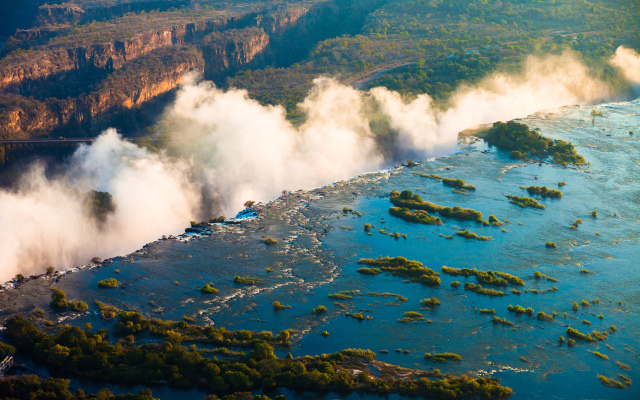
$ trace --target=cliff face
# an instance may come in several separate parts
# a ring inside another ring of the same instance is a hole
[[[70,3],[55,4],[53,5],[46,4],[39,7],[36,19],[36,24],[41,26],[44,25],[53,25],[65,23],[77,23],[81,22],[83,15],[84,17],[85,11],[80,6],[70,2]]]
[[[11,64],[8,58],[0,60],[6,65],[0,68],[0,97],[0,138],[35,138],[45,136],[92,136],[110,126],[126,131],[138,131],[139,124],[152,123],[154,116],[162,110],[162,103],[181,82],[186,71],[196,71],[220,83],[227,76],[243,68],[262,68],[268,65],[280,66],[299,61],[316,41],[346,33],[340,24],[341,18],[349,22],[364,15],[377,3],[386,0],[333,0],[311,3],[306,6],[278,5],[275,10],[254,11],[250,8],[227,13],[214,11],[196,22],[182,12],[153,13],[122,17],[120,22],[84,26],[82,35],[72,38],[91,38],[92,28],[101,29],[106,26],[112,32],[117,32],[115,26],[126,28],[135,24],[140,33],[126,40],[114,40],[67,48],[52,48],[26,55],[31,61]],[[48,43],[63,43],[68,34],[75,34],[75,28],[67,25],[51,25],[17,32],[11,45],[14,51],[26,44],[40,48]],[[42,23],[86,19],[90,9],[79,9],[71,3],[41,8]],[[155,3],[174,4],[184,0],[159,0]],[[157,20],[167,27],[158,29]],[[154,4],[154,0],[147,0],[145,5]],[[95,37],[103,37],[100,30]],[[117,7],[130,7],[123,3]]]
[[[217,80],[229,73],[231,73],[248,64],[255,61],[257,56],[264,52],[269,43],[269,37],[263,29],[255,28],[248,28],[240,30],[232,30],[208,35],[205,39],[205,43],[201,47],[205,62],[204,75],[206,79]]]
[[[0,89],[17,93],[28,94],[28,89],[32,81],[44,80],[71,71],[89,72],[93,69],[103,69],[110,71],[120,68],[125,62],[133,60],[159,48],[179,44],[189,43],[215,30],[233,26],[242,21],[244,16],[234,16],[199,22],[180,25],[145,33],[124,41],[119,41],[45,52],[39,59],[14,66],[3,67],[0,71]]]
[[[58,4],[44,4],[37,9],[36,24],[42,26],[48,25],[81,23],[118,17],[131,12],[149,11],[154,10],[164,11],[173,7],[178,8],[189,4],[190,0],[134,0],[110,4],[110,2],[99,3],[77,4],[71,1]],[[76,0],[77,3],[83,2]]]
[[[52,132],[72,136],[94,135],[109,126],[115,117],[124,112],[137,108],[156,97],[172,90],[179,86],[187,72],[192,71],[203,73],[204,63],[201,55],[192,48],[181,46],[170,51],[162,51],[156,53],[137,64],[128,65],[119,76],[103,81],[96,90],[80,97],[60,100],[54,99],[44,102],[12,94],[0,95],[0,139],[21,139],[48,136]]]

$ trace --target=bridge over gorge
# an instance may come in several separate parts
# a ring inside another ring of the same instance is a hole
[[[13,357],[11,356],[7,356],[0,364],[0,379],[4,379],[5,374],[13,365]]]
[[[4,140],[0,140],[0,165],[4,165],[35,152],[44,148],[61,147],[72,147],[84,143],[91,143],[95,141],[96,137],[86,138],[61,138],[22,139]],[[132,141],[132,139],[123,139],[127,141]]]

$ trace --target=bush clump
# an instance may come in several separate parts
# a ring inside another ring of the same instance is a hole
[[[262,280],[257,278],[252,278],[247,276],[243,277],[239,276],[235,276],[234,278],[234,282],[236,283],[243,284],[251,286],[258,284],[262,282]]]
[[[438,205],[427,201],[423,201],[418,194],[413,194],[413,192],[409,190],[405,190],[401,193],[394,190],[390,192],[390,201],[397,207],[403,207],[411,209],[422,210],[430,212],[437,212],[442,216],[465,220],[473,220],[478,222],[482,222],[482,213],[471,209],[464,209],[458,206],[451,207],[451,208]]]
[[[398,319],[398,322],[404,323],[421,321],[425,319],[422,314],[417,312],[411,311],[403,313],[402,319]]]
[[[442,178],[442,183],[445,185],[461,189],[465,189],[475,191],[476,189],[473,185],[469,185],[465,183],[462,179],[456,179]]]
[[[200,292],[206,294],[216,294],[220,291],[218,289],[214,287],[209,283],[206,283],[200,290]]]
[[[69,308],[74,311],[79,312],[85,312],[89,309],[88,304],[82,301],[75,301],[69,303]]]
[[[278,243],[277,239],[270,237],[264,237],[260,239],[263,242],[268,245],[274,245]]]
[[[289,305],[285,305],[281,303],[278,301],[274,301],[273,306],[274,310],[278,310],[287,309],[293,308]]]
[[[356,263],[375,267],[379,267],[380,270],[391,273],[394,276],[409,277],[412,282],[417,282],[429,286],[438,286],[441,282],[437,273],[431,269],[423,266],[421,262],[406,259],[405,257],[399,257],[391,258],[387,256],[384,258],[380,257],[377,259],[361,259]]]
[[[441,225],[442,223],[440,218],[429,215],[426,211],[422,210],[418,210],[412,211],[410,209],[403,207],[389,207],[389,214],[398,217],[407,221],[420,223],[428,225]]]
[[[505,293],[501,291],[497,291],[493,289],[485,289],[480,285],[474,285],[476,284],[470,282],[466,282],[463,289],[468,290],[474,292],[478,294],[491,296],[492,297],[498,297],[507,295]]]
[[[323,306],[321,305],[314,309],[313,309],[311,313],[314,314],[321,314],[326,312],[328,310]]]
[[[441,304],[441,303],[438,299],[434,297],[435,298],[425,299],[421,300],[420,305],[424,307],[431,306],[436,306]]]
[[[505,195],[510,200],[509,203],[516,205],[522,208],[526,208],[528,207],[538,209],[545,209],[546,207],[534,199],[527,197],[515,196],[509,195]]]
[[[427,353],[425,354],[424,358],[431,361],[445,363],[448,361],[461,361],[462,357],[460,355],[453,353],[447,352],[445,353],[433,353],[435,354]]]
[[[59,289],[55,289],[52,293],[51,295],[51,299],[50,306],[55,309],[62,310],[66,309],[68,307],[68,303],[66,297],[66,295],[63,290]]]
[[[120,283],[119,281],[118,281],[114,278],[110,278],[108,279],[102,280],[98,282],[98,287],[103,288],[115,288],[119,287]]]
[[[381,270],[377,268],[370,268],[364,267],[358,269],[357,272],[362,274],[365,275],[376,275],[381,273]]]
[[[550,189],[544,186],[543,187],[537,186],[530,186],[528,187],[520,187],[528,191],[527,192],[531,195],[540,195],[543,199],[548,197],[553,198],[560,198],[564,196],[561,191]]]

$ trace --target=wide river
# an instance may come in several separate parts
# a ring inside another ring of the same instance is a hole
[[[213,324],[231,329],[270,330],[294,329],[292,352],[294,356],[328,353],[348,348],[366,348],[377,352],[379,360],[412,368],[436,368],[452,374],[491,375],[516,391],[511,399],[640,399],[639,335],[640,331],[640,249],[638,241],[640,209],[640,101],[586,107],[568,107],[550,112],[542,112],[520,120],[547,137],[571,141],[591,165],[581,168],[566,168],[547,163],[513,161],[507,152],[488,147],[483,141],[472,137],[461,140],[454,155],[419,162],[419,166],[372,173],[310,191],[293,192],[261,208],[257,216],[238,225],[211,225],[211,235],[186,241],[164,240],[153,243],[128,256],[115,258],[111,265],[61,276],[59,282],[41,278],[0,294],[1,313],[30,310],[34,305],[49,310],[50,286],[62,287],[68,297],[92,304],[95,299],[126,309],[136,308],[145,315],[177,320],[189,315],[200,324]],[[522,293],[499,297],[485,296],[449,286],[453,280],[475,282],[475,278],[453,277],[441,273],[442,285],[432,288],[386,274],[367,276],[357,273],[359,258],[380,256],[404,256],[440,272],[443,266],[508,272],[523,279]],[[389,215],[389,191],[409,189],[435,204],[471,208],[510,222],[500,227],[444,218],[441,226],[418,225]],[[562,199],[538,199],[547,209],[522,208],[509,203],[505,195],[529,196],[520,186],[536,185],[562,190]],[[607,331],[612,324],[618,328],[606,340],[590,343],[578,341],[573,348],[557,343],[570,326],[584,333]],[[478,189],[461,195],[437,180],[421,177],[417,172],[464,180]],[[96,328],[109,327],[93,307],[85,315],[56,314],[79,326],[89,322]],[[282,390],[291,399],[375,399],[379,396],[299,393]],[[200,399],[204,393],[156,387],[153,394],[164,399]],[[611,389],[600,384],[598,374],[617,379],[620,372],[635,381],[629,389]],[[508,312],[509,304],[557,315],[551,322]],[[439,364],[423,359],[426,352],[452,352],[462,355],[462,361]],[[86,389],[109,387],[117,393],[139,390],[100,382],[72,381]],[[98,289],[97,281],[113,277],[126,284],[121,289]],[[418,323],[397,322],[406,311],[419,311],[427,319]],[[459,228],[493,238],[482,242],[455,236]],[[253,287],[233,283],[235,275],[256,277],[263,281]],[[516,325],[508,326],[492,323],[492,316],[475,310],[487,308]],[[202,295],[198,289],[211,281],[221,292],[216,296]],[[421,311],[420,300],[437,296],[442,305]],[[405,303],[368,294],[386,292],[406,296]],[[353,299],[334,300],[328,294],[344,291],[357,291]],[[361,312],[374,318],[363,321],[345,317],[345,312]],[[320,316],[311,315],[312,308],[324,304],[329,312]],[[272,303],[276,300],[293,308],[274,312]],[[277,238],[278,244],[270,246],[259,240],[264,236]],[[535,279],[535,271],[557,280]],[[378,231],[407,234],[397,239]],[[631,366],[630,372],[619,369],[617,361]],[[571,303],[590,302],[574,311]],[[367,222],[373,226],[369,235],[362,229]],[[556,242],[557,249],[547,248],[544,242]],[[599,358],[591,352],[606,354],[609,360]],[[578,230],[569,227],[580,218]],[[345,207],[361,214],[343,213]],[[593,117],[592,109],[603,115]]]

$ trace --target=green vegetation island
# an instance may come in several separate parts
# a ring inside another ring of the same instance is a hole
[[[553,198],[559,198],[563,197],[563,193],[559,190],[549,189],[545,186],[545,187],[536,186],[522,187],[521,185],[521,189],[527,190],[530,195],[540,195],[543,199],[548,197]]]
[[[543,210],[547,208],[534,199],[527,197],[508,195],[504,196],[509,199],[509,203],[517,205],[522,208],[526,208],[528,207]]]
[[[377,259],[360,259],[356,264],[363,265],[361,264],[377,267],[384,272],[388,272],[395,276],[406,277],[410,278],[412,282],[417,282],[429,286],[439,286],[441,282],[437,272],[427,267],[423,267],[423,264],[417,261],[413,261],[409,260],[404,257],[396,257],[392,258],[388,257],[383,258],[381,256]]]
[[[587,163],[584,157],[578,154],[571,143],[560,140],[554,140],[546,138],[536,131],[530,129],[527,125],[513,121],[506,122],[497,122],[487,131],[483,137],[485,141],[489,144],[505,150],[511,150],[510,156],[515,159],[519,159],[529,157],[545,158],[551,156],[554,162],[563,165],[572,164],[579,165]]]
[[[471,209],[464,209],[458,206],[450,207],[441,206],[427,201],[423,201],[418,194],[413,194],[413,192],[409,190],[405,190],[401,193],[394,190],[390,194],[390,200],[395,206],[404,208],[420,210],[432,212],[436,212],[445,217],[447,217],[464,220],[473,220],[478,222],[482,222],[482,213]]]
[[[429,215],[426,211],[422,210],[418,210],[412,211],[408,208],[390,207],[389,210],[389,214],[400,218],[408,221],[420,223],[428,225],[442,225],[442,222],[440,218]]]

